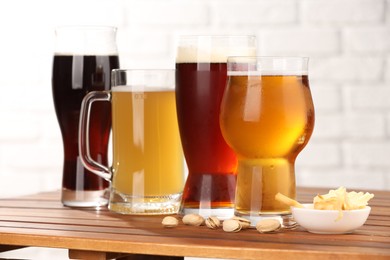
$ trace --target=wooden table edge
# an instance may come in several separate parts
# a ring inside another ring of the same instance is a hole
[[[313,245],[311,250],[278,248],[278,244],[268,242],[266,247],[258,248],[245,248],[245,250],[233,247],[225,247],[226,252],[221,252],[221,246],[212,246],[206,247],[202,245],[191,245],[191,250],[184,245],[180,246],[176,245],[126,241],[117,241],[110,243],[105,240],[99,239],[90,239],[87,243],[84,238],[72,237],[49,237],[41,235],[28,235],[20,234],[0,233],[0,242],[6,237],[8,247],[18,247],[22,244],[27,247],[59,248],[77,252],[85,252],[110,254],[153,255],[161,256],[184,257],[216,258],[245,259],[298,259],[305,258],[305,260],[314,259],[331,259],[335,258],[340,259],[390,259],[390,249],[380,249],[372,250],[363,254],[358,250],[354,253],[353,248],[348,252],[340,250],[328,251],[319,250]],[[195,254],[193,248],[197,249]],[[90,244],[94,244],[93,248]]]

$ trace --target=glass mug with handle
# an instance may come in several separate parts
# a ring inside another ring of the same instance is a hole
[[[112,91],[96,92],[91,92],[84,98],[81,110],[79,140],[79,148],[82,161],[86,168],[111,182],[109,205],[109,209],[115,212],[126,214],[170,214],[177,213],[180,204],[184,182],[183,158],[177,122],[174,83],[174,70],[112,70]],[[90,117],[90,111],[93,102],[111,102],[112,110],[112,132],[113,160],[111,169],[93,160],[90,155],[90,141],[88,137]]]
[[[78,207],[98,207],[107,204],[108,200],[106,193],[109,183],[102,178],[83,168],[78,151],[78,132],[80,109],[83,97],[90,91],[102,90],[111,90],[111,70],[119,68],[119,61],[116,43],[116,27],[86,26],[63,26],[55,29],[55,49],[52,74],[52,90],[54,105],[63,140],[64,156],[62,191],[61,201],[65,206]],[[111,110],[110,105],[101,103],[94,107],[91,112],[91,130],[89,136],[92,145],[90,150],[91,156],[101,164],[108,165],[108,147],[111,124]]]
[[[237,159],[233,151],[226,143],[221,133],[219,123],[220,104],[226,84],[227,74],[227,57],[233,55],[256,55],[256,38],[252,36],[180,36],[178,43],[176,62],[176,94],[178,121],[183,149],[188,169],[188,175],[185,186],[180,214],[197,213],[205,217],[213,215],[223,219],[233,216],[234,196],[235,192]]]
[[[308,78],[308,58],[296,57],[228,57],[228,81],[221,105],[220,123],[223,136],[235,152],[238,158],[238,172],[235,203],[235,214],[251,219],[253,223],[262,218],[276,218],[288,225],[291,218],[289,206],[275,200],[275,195],[279,192],[291,198],[296,198],[295,170],[294,166],[296,158],[309,141],[314,127],[314,108]]]

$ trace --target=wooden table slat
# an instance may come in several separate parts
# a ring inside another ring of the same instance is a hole
[[[116,255],[137,254],[146,256],[146,258],[131,258],[135,259],[150,259],[154,255],[164,256],[176,258],[185,256],[219,258],[242,259],[299,259],[303,257],[307,259],[331,259],[335,257],[339,259],[390,259],[390,192],[382,191],[375,192],[375,198],[370,203],[372,210],[368,220],[365,225],[351,234],[335,235],[325,235],[311,234],[300,228],[272,234],[260,234],[255,229],[246,230],[236,233],[227,233],[220,230],[211,230],[204,226],[200,227],[190,227],[180,223],[178,227],[171,229],[163,228],[161,224],[162,216],[131,216],[112,213],[105,208],[98,211],[91,209],[74,209],[63,207],[59,201],[59,192],[45,193],[18,198],[12,198],[0,199],[0,248],[7,248],[29,246],[54,247],[70,249],[71,255],[88,259],[94,256],[102,259],[112,253]],[[299,188],[298,199],[308,200],[318,193],[325,193],[326,189],[306,188]]]

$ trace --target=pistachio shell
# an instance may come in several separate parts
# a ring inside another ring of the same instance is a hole
[[[188,214],[184,216],[182,220],[184,224],[194,226],[201,226],[204,222],[204,218],[201,216],[197,214]]]
[[[166,216],[162,221],[162,225],[165,227],[171,228],[172,227],[176,227],[178,225],[179,221],[174,217],[170,216]]]
[[[281,222],[275,219],[264,219],[259,221],[258,221],[256,225],[256,229],[261,233],[265,233],[278,231],[281,227]]]
[[[251,221],[247,219],[241,217],[235,216],[234,215],[231,219],[235,220],[240,222],[242,229],[246,229],[250,227]]]
[[[221,223],[219,219],[218,218],[214,216],[209,216],[211,217],[208,217],[205,221],[206,226],[211,229],[215,229],[219,228]]]
[[[227,220],[226,219],[223,223],[223,230],[226,232],[239,232],[242,228],[242,227],[239,221],[231,219]]]
[[[293,230],[297,228],[298,228],[299,225],[297,224],[299,223],[293,222],[289,223],[283,223],[283,228],[287,230]]]

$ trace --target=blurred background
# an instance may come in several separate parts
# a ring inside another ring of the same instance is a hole
[[[54,43],[54,27],[61,25],[109,25],[118,27],[117,45],[118,44],[121,68],[174,68],[175,54],[175,38],[181,34],[252,34],[258,36],[258,55],[301,55],[310,57],[309,78],[316,111],[316,125],[311,141],[298,158],[296,171],[297,185],[302,186],[336,187],[344,185],[349,189],[390,189],[390,0],[137,0],[13,0],[0,3],[0,122],[0,197],[14,196],[59,189],[61,185],[63,154],[61,136],[54,110],[51,89],[51,72]],[[35,259],[45,258],[41,255]]]

